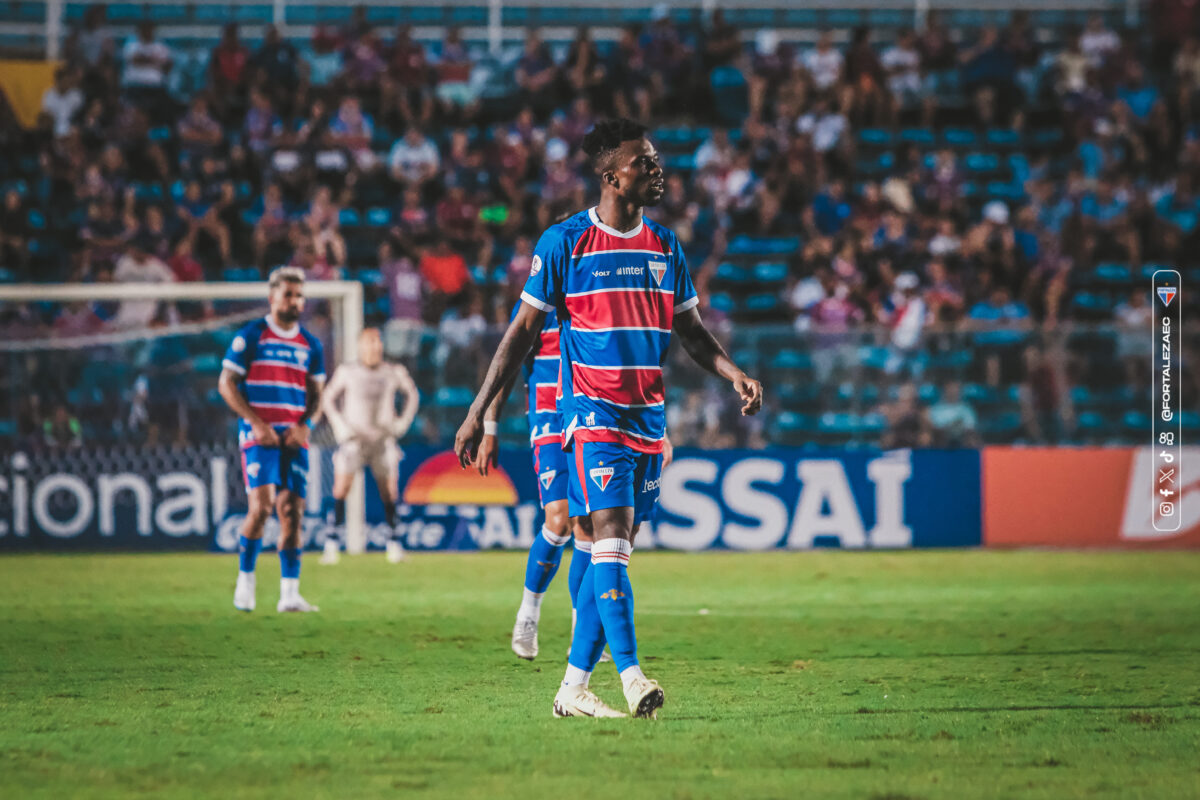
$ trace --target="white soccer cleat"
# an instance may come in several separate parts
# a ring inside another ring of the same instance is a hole
[[[578,685],[560,687],[553,702],[553,717],[560,718],[580,716],[600,718],[626,718],[626,714],[607,705],[599,697],[584,686]]]
[[[511,644],[512,650],[518,657],[529,660],[535,659],[539,652],[538,641],[538,624],[537,620],[518,618],[513,628]]]
[[[399,563],[405,560],[406,553],[401,543],[397,540],[388,540],[386,548],[386,558],[389,563]]]
[[[280,599],[277,605],[277,612],[282,613],[286,613],[295,612],[302,613],[319,612],[319,607],[309,603],[302,597],[297,595],[286,600]]]
[[[235,591],[233,604],[236,609],[246,612],[254,612],[256,605],[256,577],[254,573],[248,573],[239,571]]]
[[[655,719],[657,715],[657,710],[664,705],[664,693],[658,682],[644,677],[633,679],[625,688],[624,693],[631,713],[634,717]]]
[[[340,547],[338,541],[334,540],[327,540],[324,545],[323,555],[318,562],[323,565],[335,565],[339,563],[340,559]]]

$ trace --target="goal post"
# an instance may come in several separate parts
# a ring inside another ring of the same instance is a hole
[[[268,282],[168,283],[36,284],[18,284],[0,285],[0,303],[54,303],[144,301],[213,301],[266,302],[269,290]],[[357,358],[357,339],[363,327],[363,285],[357,281],[306,281],[305,292],[308,299],[329,301],[335,352],[331,361],[344,364]],[[366,547],[364,476],[360,470],[346,500],[346,547],[348,553],[363,553]],[[73,337],[70,341],[84,346],[138,333],[134,330]],[[27,341],[0,342],[0,351],[19,351],[30,346]]]

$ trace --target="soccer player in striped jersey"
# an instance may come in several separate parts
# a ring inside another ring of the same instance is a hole
[[[278,612],[313,612],[319,610],[299,594],[301,524],[308,469],[308,440],[312,418],[318,407],[325,377],[323,350],[319,340],[298,324],[305,305],[303,270],[287,267],[274,270],[269,279],[270,312],[266,318],[248,324],[237,333],[225,355],[219,383],[220,396],[239,417],[239,438],[248,503],[248,508],[239,543],[239,570],[234,598],[235,608],[252,612],[256,605],[255,569],[265,522],[274,509],[280,522],[279,556],[282,569]]]
[[[663,170],[644,126],[625,119],[599,122],[582,143],[602,184],[599,204],[548,229],[538,242],[521,307],[500,344],[482,386],[456,437],[455,448],[464,469],[475,458],[482,439],[484,412],[515,373],[544,326],[544,316],[553,308],[560,321],[563,445],[568,452],[569,514],[587,518],[594,539],[590,564],[579,588],[577,618],[567,672],[552,705],[555,716],[624,716],[587,689],[590,675],[607,641],[619,671],[628,708],[635,716],[654,717],[665,700],[662,688],[643,674],[637,656],[632,593],[627,567],[639,524],[651,518],[658,496],[665,426],[662,368],[672,332],[679,336],[686,351],[703,369],[728,380],[743,402],[742,413],[756,414],[762,406],[762,385],[739,369],[702,322],[697,309],[698,300],[679,241],[669,229],[643,217],[643,207],[658,204],[664,193]]]
[[[362,329],[357,340],[359,363],[342,365],[337,368],[323,394],[322,409],[339,444],[333,458],[335,476],[333,488],[334,508],[321,564],[337,564],[345,522],[345,500],[356,474],[364,465],[369,466],[377,486],[391,535],[387,544],[387,560],[394,564],[404,559],[396,510],[401,453],[396,441],[407,433],[415,418],[419,403],[419,392],[407,369],[399,364],[383,362],[384,348],[379,328]],[[402,413],[398,418],[394,407],[397,391],[404,396]]]

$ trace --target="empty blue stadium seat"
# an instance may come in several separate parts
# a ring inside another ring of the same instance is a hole
[[[807,353],[790,349],[778,351],[769,361],[771,370],[804,371],[812,370],[811,356]]]
[[[949,146],[962,148],[969,147],[975,147],[978,143],[978,135],[972,130],[964,128],[947,128],[942,135],[942,139],[943,143]]]
[[[811,423],[809,419],[803,415],[792,411],[782,411],[775,415],[775,427],[779,430],[785,432],[790,432],[806,430],[810,427]]]
[[[368,225],[376,227],[384,227],[388,225],[392,222],[392,214],[391,210],[385,207],[375,207],[368,209],[366,217]]]
[[[437,406],[453,408],[469,406],[474,400],[474,391],[468,387],[462,386],[446,386],[438,389],[434,397],[434,401]]]
[[[354,227],[361,224],[361,218],[358,211],[353,208],[343,208],[339,213],[339,222],[341,226]]]
[[[908,128],[901,131],[899,135],[899,140],[904,143],[925,147],[933,146],[935,143],[935,136],[932,130],[925,128]]]
[[[763,262],[755,265],[753,272],[755,280],[764,283],[781,283],[787,280],[788,274],[787,264],[774,262]]]
[[[998,171],[1000,167],[1000,159],[995,153],[973,152],[966,155],[963,160],[963,165],[967,171],[979,173],[992,173]]]
[[[709,303],[712,308],[723,313],[728,314],[732,313],[735,309],[735,304],[732,298],[728,293],[722,292],[711,292]]]
[[[745,299],[745,309],[750,312],[759,313],[764,313],[774,311],[782,307],[782,303],[781,299],[777,294],[767,293],[760,293],[751,295]]]
[[[727,247],[727,254],[736,255],[759,255],[766,256],[791,254],[797,251],[801,245],[799,239],[794,237],[756,237],[741,235],[734,238]]]
[[[892,143],[892,134],[885,129],[873,128],[865,128],[859,131],[858,137],[860,144],[867,146],[882,147],[889,147]]]
[[[1131,284],[1134,279],[1129,265],[1109,262],[1098,264],[1094,271],[1094,276],[1098,282],[1112,285],[1123,286]]]
[[[989,129],[986,133],[985,137],[988,144],[994,147],[1001,148],[1015,148],[1020,146],[1022,141],[1020,132],[1016,130],[1007,128],[1000,129]]]
[[[719,265],[714,276],[717,280],[730,283],[745,283],[749,278],[746,270],[742,267],[732,263],[724,262]]]

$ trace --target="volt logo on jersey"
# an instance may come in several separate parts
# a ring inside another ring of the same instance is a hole
[[[665,262],[649,261],[647,265],[657,284],[661,286],[661,284],[667,268],[667,264]]]
[[[1175,296],[1177,292],[1175,287],[1165,287],[1157,287],[1157,292],[1159,297],[1165,306],[1169,305],[1171,301]]]
[[[557,470],[548,470],[539,474],[539,479],[544,489],[548,490],[551,484],[554,480],[557,473]]]
[[[592,479],[597,485],[601,491],[605,491],[614,474],[615,469],[610,467],[598,467],[590,470],[589,474]]]

